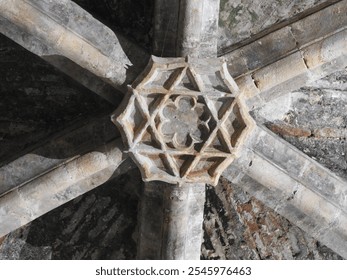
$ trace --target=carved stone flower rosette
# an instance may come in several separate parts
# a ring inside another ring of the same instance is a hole
[[[205,183],[216,185],[222,172],[227,168],[237,155],[241,145],[249,131],[249,116],[243,106],[238,88],[235,82],[228,72],[224,59],[160,58],[152,56],[147,68],[129,88],[128,92],[121,105],[111,118],[120,130],[128,151],[140,169],[144,181],[158,180],[174,184],[189,183]]]

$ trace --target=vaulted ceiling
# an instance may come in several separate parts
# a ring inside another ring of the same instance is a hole
[[[257,124],[255,132],[243,154],[227,171],[215,192],[223,202],[220,210],[228,211],[229,222],[205,212],[205,243],[202,256],[234,258],[239,256],[217,252],[233,245],[219,245],[214,235],[220,221],[229,225],[222,225],[224,238],[237,243],[254,241],[260,258],[276,258],[275,250],[266,254],[264,233],[259,238],[260,227],[270,228],[274,223],[260,221],[265,209],[257,213],[256,208],[268,206],[313,237],[346,258],[346,204],[347,184],[346,137],[347,133],[346,96],[347,73],[346,42],[347,1],[233,1],[221,0],[220,5],[218,33],[214,33],[219,55],[227,59],[229,70],[245,96],[245,102]],[[149,0],[132,2],[111,0],[97,1],[79,0],[74,2],[103,23],[95,20],[81,9],[64,1],[46,10],[28,1],[12,1],[28,6],[35,15],[29,20],[39,20],[32,26],[19,17],[11,17],[11,9],[1,0],[0,39],[0,87],[1,91],[0,112],[0,207],[2,235],[15,229],[95,187],[132,169],[134,164],[122,154],[122,145],[117,131],[108,117],[121,101],[124,89],[141,71],[147,62],[150,54],[163,55],[174,55],[172,46],[177,43],[178,18],[173,16],[176,6],[172,2],[162,1],[162,6]],[[88,44],[85,57],[81,58],[62,43],[58,47],[54,32],[49,33],[49,25],[54,30],[61,28],[71,33],[66,42],[81,39]],[[136,213],[118,201],[126,192],[122,186],[121,191],[114,191],[119,197],[99,195],[101,199],[114,201],[118,208],[130,214],[123,225],[128,223],[127,231],[135,233]],[[24,206],[8,210],[9,206],[19,201],[16,194],[29,196]],[[64,178],[76,165],[79,177],[72,183]],[[236,238],[230,238],[229,227],[237,226],[244,227]],[[103,62],[103,67],[93,65],[87,55],[93,55]],[[125,255],[108,255],[107,258],[131,258],[132,244]],[[47,29],[40,25],[40,14],[48,18]],[[247,205],[251,205],[252,219],[244,213]],[[82,202],[99,207],[87,197],[81,198]],[[241,222],[230,225],[233,209],[237,209],[233,218]],[[135,205],[136,200],[131,193],[128,197],[131,205]],[[64,229],[66,236],[74,230],[71,225]],[[289,254],[279,254],[277,258],[290,258]],[[242,254],[256,258],[245,249]],[[212,240],[212,250],[208,250],[208,240]],[[129,182],[122,183],[128,187],[132,179],[125,176]],[[111,235],[120,230],[114,225]],[[259,206],[257,198],[267,206]],[[227,181],[231,182],[230,187],[223,187]],[[65,213],[73,211],[70,204]],[[136,195],[137,189],[133,185],[131,189]],[[215,224],[210,224],[209,219],[216,219]],[[335,258],[330,251],[327,258]],[[283,220],[278,228],[283,231]],[[64,221],[63,213],[58,220]],[[211,203],[213,195],[209,190],[210,198]],[[31,238],[38,232],[34,229]],[[207,202],[205,210],[211,207]],[[102,216],[102,211],[94,210]],[[80,258],[87,257],[81,253]]]

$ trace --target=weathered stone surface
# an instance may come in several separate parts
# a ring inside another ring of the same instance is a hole
[[[146,54],[139,49],[132,50],[130,42],[121,42],[112,31],[74,3],[68,0],[61,1],[56,3],[48,1],[28,1],[17,0],[10,3],[10,4],[5,1],[0,2],[1,11],[0,16],[7,20],[8,23],[15,25],[18,29],[19,33],[8,31],[4,25],[1,32],[7,35],[33,52],[40,56],[55,56],[60,55],[69,59],[110,84],[118,90],[124,90],[127,84],[133,80],[141,70],[141,68],[146,61]],[[33,36],[40,42],[32,46],[30,41],[22,40],[22,32],[29,35],[29,39]],[[67,72],[63,64],[56,64],[62,66],[65,72]],[[72,13],[76,16],[72,19],[71,17]],[[34,47],[39,45],[39,49]],[[136,68],[137,65],[140,69]]]
[[[321,65],[325,60],[325,63],[332,60],[332,56],[338,57],[346,46],[346,42],[337,36],[331,36],[335,33],[341,33],[346,27],[346,1],[341,1],[316,12],[311,15],[284,26],[244,45],[230,52],[219,52],[219,55],[223,55],[230,63],[229,68],[230,73],[235,77],[253,72],[286,57],[296,52],[300,53],[307,67],[311,69]],[[324,28],[319,28],[319,21],[329,22],[327,24],[323,23]],[[317,32],[308,26],[316,26],[320,30]],[[332,44],[336,51],[331,52]],[[332,41],[323,39],[331,37]],[[276,75],[285,77],[287,74]],[[316,43],[322,41],[321,45]],[[292,58],[289,62],[293,59],[294,63],[296,60]],[[296,71],[296,67],[291,70]],[[289,71],[286,68],[285,72]]]
[[[114,127],[108,116],[94,120],[90,120],[88,124],[84,122],[79,122],[54,136],[44,140],[40,143],[37,143],[36,147],[16,154],[16,159],[8,163],[4,162],[2,167],[0,167],[0,196],[5,193],[26,183],[52,170],[60,165],[67,163],[79,156],[104,145],[119,136],[118,131]],[[11,160],[8,156],[6,160]]]
[[[268,128],[272,131],[282,136],[286,136],[303,137],[308,137],[312,135],[312,131],[310,129],[304,128],[300,128],[288,125],[283,122],[274,122],[276,123],[272,123],[268,124]]]
[[[221,38],[219,42],[219,48],[225,48],[240,42],[249,38],[284,21],[287,21],[294,17],[298,17],[302,13],[304,14],[313,9],[314,10],[338,1],[316,0],[307,0],[303,1],[297,0],[284,0],[280,1],[272,0],[268,1],[256,0],[221,0],[219,37]]]
[[[182,57],[189,55],[195,57],[199,57],[203,58],[210,57],[215,57],[217,52],[218,19],[220,2],[219,0],[212,1],[206,0],[196,1],[198,0],[180,0],[179,17],[179,21],[177,47],[177,55]]]
[[[6,241],[1,248],[0,255],[0,260],[16,260],[20,259],[43,260],[51,259],[52,255],[51,248],[50,246],[43,246],[37,247],[30,244],[26,242],[27,237],[30,230],[30,226],[24,226],[19,229],[11,233],[6,239]]]
[[[56,54],[53,48],[43,43],[34,36],[26,32],[2,17],[0,17],[0,32],[13,40],[20,45],[24,47],[31,52],[36,54],[49,63],[91,91],[101,96],[106,100],[115,105],[119,103],[117,96],[122,94],[109,84],[85,69],[63,56]]]
[[[120,140],[101,146],[98,150],[87,153],[68,162],[37,178],[35,178],[20,187],[5,194],[0,197],[0,236],[3,236],[38,217],[76,197],[104,183],[117,173],[121,171],[120,165],[126,158],[122,153],[123,148]],[[126,166],[124,171],[128,171]]]
[[[193,260],[200,259],[200,252],[203,235],[202,228],[204,206],[205,198],[205,184],[184,184],[180,186],[167,184],[154,181],[145,183],[141,196],[138,221],[139,225],[139,229],[137,259],[182,259]]]
[[[269,134],[260,133],[259,138],[259,142],[256,143],[254,147],[255,152],[260,153],[266,159],[273,164],[284,170],[294,179],[325,198],[328,201],[337,205],[341,209],[346,209],[347,203],[347,183],[336,176],[323,167],[318,164],[313,160],[303,154],[298,153],[297,149],[293,149],[291,145],[285,145],[285,141],[276,141],[274,137]],[[283,158],[284,154],[287,157]]]
[[[264,106],[265,104],[290,92],[300,87],[302,87],[346,67],[347,61],[347,30],[342,30],[311,45],[295,52],[286,57],[260,69],[240,77],[236,80],[246,99],[246,104],[249,106],[250,110]]]
[[[138,234],[136,229],[138,196],[140,192],[140,174],[138,170],[134,170],[115,179],[60,207],[35,220],[27,226],[8,235],[0,246],[0,259],[131,259],[136,259],[136,242]],[[337,255],[259,201],[253,198],[241,188],[231,185],[224,179],[215,187],[208,187],[205,207],[204,228],[204,241],[202,245],[201,254],[201,259],[340,259],[341,257]]]
[[[347,228],[346,201],[347,183],[343,180],[281,139],[277,139],[275,135],[261,128],[254,139],[254,143],[248,161],[237,165],[233,164],[223,175],[233,183],[243,188],[252,195],[264,202],[269,206],[324,244],[328,246],[343,257],[347,257],[347,248],[345,244]],[[239,174],[236,178],[233,174]]]
[[[219,22],[220,4],[220,0],[216,0],[212,1],[204,1],[203,10],[203,19],[201,28],[200,43],[200,58],[209,57],[215,57],[217,52],[218,38],[219,40],[218,34]]]
[[[0,247],[0,259],[100,259],[136,259],[136,232],[137,210],[140,176],[138,171],[135,169],[126,174],[110,181],[99,187],[57,208],[37,219],[27,226],[8,235]]]
[[[286,26],[259,39],[253,42],[235,50],[229,53],[223,54],[223,55],[230,63],[227,67],[234,77],[236,77],[265,66],[278,60],[289,54],[297,49],[296,41],[291,32],[291,27]]]
[[[155,5],[154,32],[153,49],[153,54],[160,57],[173,57],[180,56],[184,57],[188,55],[194,57],[199,57],[203,58],[210,57],[215,57],[217,52],[219,4],[219,0],[212,1],[206,0],[156,0]]]
[[[179,19],[178,23],[179,25],[178,29],[177,52],[177,56],[182,57],[189,55],[194,56],[198,56],[199,52],[201,51],[200,46],[200,39],[202,32],[202,23],[204,19],[203,14],[203,5],[208,3],[209,1],[184,0],[180,2]]]
[[[270,105],[282,104],[278,110],[273,114],[269,104],[260,110],[259,114],[268,122],[267,126],[274,130],[274,125],[280,124],[281,130],[275,129],[276,132],[298,148],[346,180],[346,146],[343,134],[346,123],[345,117],[346,95],[346,71],[342,70],[317,81],[311,85],[289,94],[287,98],[282,97]],[[329,175],[329,171],[321,167],[317,169],[310,165],[310,160],[301,161],[305,165],[300,165],[298,160],[291,157],[291,153],[287,151],[280,161],[276,160],[276,165],[280,167],[294,179],[293,183],[288,185],[288,198],[290,203],[298,194],[298,189],[294,186],[299,182],[325,198],[326,202],[319,202],[320,198],[314,198],[313,194],[301,192],[301,199],[306,196],[309,201],[304,208],[287,205],[285,195],[280,203],[279,198],[284,189],[273,186],[280,177],[283,185],[285,181],[282,173],[277,175],[275,169],[269,172],[278,179],[266,181],[266,175],[262,174],[264,181],[257,180],[262,184],[257,187],[251,185],[256,183],[252,180],[247,184],[243,183],[244,188],[249,189],[250,193],[262,200],[293,222],[298,221],[297,225],[301,227],[314,236],[344,256],[346,250],[344,246],[346,237],[343,236],[347,229],[339,228],[341,224],[340,219],[345,219],[346,188],[347,183],[340,179],[336,181],[327,179],[335,177],[333,173]],[[273,158],[280,154],[274,144],[268,139],[263,142],[274,152],[269,161],[269,154],[264,157],[268,158],[262,164],[264,170],[270,170]],[[292,129],[311,132],[311,135],[290,135],[282,129],[289,125]],[[308,209],[315,205],[319,205],[316,210]],[[321,213],[322,217],[317,217],[317,213]],[[293,168],[288,169],[288,165],[292,165]],[[325,205],[329,200],[331,205]],[[335,135],[339,138],[330,138]],[[252,167],[257,163],[253,161]],[[265,185],[269,190],[264,189]],[[259,153],[263,154],[263,150]]]
[[[332,251],[318,242],[309,235],[269,208],[252,196],[240,186],[231,184],[223,178],[218,185],[214,188],[207,187],[207,201],[205,207],[204,232],[204,242],[202,246],[202,259],[233,259],[237,260],[244,259],[285,259],[289,260],[296,259],[340,259],[341,257],[332,252]]]
[[[260,114],[269,121],[269,126],[277,120],[281,120],[286,124],[299,129],[308,129],[312,131],[311,137],[303,137],[299,138],[288,135],[279,134],[285,139],[305,153],[325,166],[343,178],[347,179],[346,146],[346,138],[345,129],[347,121],[346,109],[347,95],[347,78],[346,69],[332,74],[327,77],[317,81],[313,84],[295,91],[288,95],[287,106],[284,106],[278,114],[273,118],[268,119],[269,115],[266,107],[260,111]]]
[[[307,17],[302,20],[296,22],[291,25],[291,31],[296,41],[299,48],[309,44],[317,38],[327,36],[327,34],[333,34],[341,30],[346,28],[347,22],[347,1],[343,0],[331,6],[311,15]],[[318,24],[319,22],[324,24]]]
[[[320,197],[313,193],[306,193],[307,189],[296,197],[296,192],[291,188],[296,183],[284,173],[272,165],[267,161],[258,161],[253,160],[254,164],[262,164],[262,171],[258,170],[254,173],[249,173],[251,177],[247,175],[242,178],[238,183],[246,191],[261,201],[265,201],[267,205],[305,231],[310,235],[342,256],[346,257],[345,237],[346,227],[346,221],[344,221],[342,226],[340,219],[346,219],[339,211],[331,211],[326,208],[326,202],[322,202]],[[277,184],[272,180],[267,180],[270,175],[277,178],[285,178],[281,184]],[[334,208],[330,203],[329,207]],[[322,204],[322,209],[318,208]],[[320,217],[321,213],[325,217]]]
[[[234,81],[227,71],[225,62],[219,59],[165,58],[152,57],[152,61],[144,72],[129,90],[129,93],[113,117],[133,158],[139,167],[145,181],[159,180],[173,184],[196,183],[208,183],[216,185],[220,175],[227,166],[234,160],[242,146],[244,140],[250,132],[253,124],[251,119],[245,110],[242,98]]]

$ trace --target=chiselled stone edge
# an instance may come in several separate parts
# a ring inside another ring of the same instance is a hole
[[[251,133],[255,126],[255,123],[253,119],[248,113],[244,98],[237,85],[229,74],[226,63],[225,58],[209,58],[202,60],[203,59],[189,57],[183,58],[163,58],[152,56],[147,66],[144,70],[128,89],[128,92],[123,101],[113,114],[111,118],[121,133],[123,141],[128,149],[132,146],[123,123],[119,119],[124,113],[133,94],[132,93],[134,88],[140,88],[147,83],[150,78],[157,69],[174,69],[188,66],[187,63],[191,64],[193,67],[198,65],[203,61],[211,67],[216,69],[222,73],[224,79],[228,80],[229,87],[232,89],[232,93],[235,93],[235,103],[238,107],[242,118],[246,126],[239,137],[235,145],[233,153],[217,168],[214,175],[204,179],[204,183],[210,184],[214,186],[218,184],[219,179],[224,169],[230,165],[234,159],[238,157],[243,148],[243,144]],[[142,178],[146,182],[155,181],[163,181],[171,184],[200,183],[200,181],[184,178],[179,178],[176,176],[169,176],[155,175],[150,172],[150,167],[143,167],[139,160],[135,151],[129,151],[129,153],[141,171]]]
[[[232,52],[222,56],[228,61],[228,69],[240,88],[245,94],[246,103],[250,110],[258,108],[278,97],[313,82],[347,66],[347,16],[347,0],[343,0],[294,23],[284,27]],[[323,26],[325,27],[311,30],[308,26]],[[323,20],[329,24],[320,25],[316,23]]]
[[[0,197],[0,236],[3,236],[16,229],[28,223],[42,215],[71,200],[99,186],[107,181],[111,178],[119,175],[129,170],[129,166],[133,167],[132,162],[126,161],[128,158],[123,152],[123,147],[120,138],[107,144],[96,150],[74,159],[65,164],[60,166],[20,187],[13,190]]]
[[[94,18],[87,12],[71,1],[62,1],[58,3],[50,1],[14,0],[10,2],[6,1],[0,1],[0,32],[7,36],[31,52],[41,57],[68,75],[114,104],[118,106],[117,91],[126,91],[126,84],[132,82],[147,62],[149,54],[122,36],[117,34]],[[72,17],[73,13],[78,16]]]

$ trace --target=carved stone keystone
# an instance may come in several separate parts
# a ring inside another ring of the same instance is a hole
[[[129,152],[141,171],[144,182],[156,180],[173,184],[194,183],[205,183],[216,185],[221,174],[237,156],[239,149],[250,129],[249,116],[243,105],[237,85],[227,70],[226,62],[222,59],[216,58],[209,59],[183,58],[160,58],[152,56],[149,65],[129,89],[127,95],[124,99],[122,104],[113,116],[113,121],[119,128]]]

